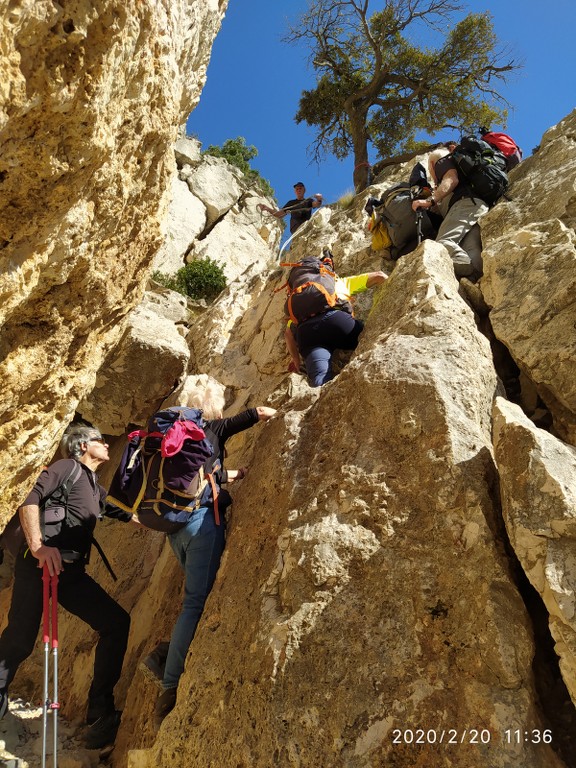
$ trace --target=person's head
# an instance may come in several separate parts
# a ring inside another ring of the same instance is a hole
[[[441,158],[451,153],[446,147],[441,147],[432,151],[428,157],[428,167],[429,175],[436,184],[437,182],[437,178],[435,172],[435,168],[436,162]]]
[[[208,420],[221,417],[225,406],[225,387],[207,374],[201,374],[187,377],[173,398],[175,401],[168,404],[197,408],[203,410],[203,417]]]
[[[294,189],[297,199],[303,199],[305,192],[305,187],[303,183],[304,182],[299,181],[294,185]]]
[[[447,148],[450,153],[452,153],[458,144],[458,142],[454,140],[450,140],[446,142],[445,141],[444,147]]]
[[[96,469],[101,464],[109,459],[108,450],[108,445],[98,429],[82,424],[72,424],[65,432],[60,445],[62,455],[66,458],[73,458],[87,465],[92,469]]]
[[[484,126],[480,126],[478,130],[479,130],[480,136],[483,136],[489,133],[490,133],[490,129]]]

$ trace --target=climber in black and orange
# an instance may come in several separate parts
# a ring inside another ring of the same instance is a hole
[[[334,376],[331,365],[332,354],[338,349],[352,350],[357,347],[360,334],[365,326],[353,316],[352,296],[382,283],[387,279],[387,275],[381,271],[341,278],[333,271],[333,259],[327,248],[322,259],[311,257],[294,264],[283,264],[292,267],[287,283],[288,295],[285,308],[287,325],[285,332],[285,340],[291,358],[289,370],[296,373],[301,368],[300,356],[304,359],[304,363],[310,386],[317,387],[331,380]]]

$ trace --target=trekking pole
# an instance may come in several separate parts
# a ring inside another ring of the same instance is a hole
[[[58,711],[60,707],[58,693],[58,598],[58,575],[54,574],[51,578],[52,618],[52,643],[53,665],[53,699],[51,704],[51,708],[53,715],[53,768],[57,768],[57,757]]]
[[[42,739],[42,759],[41,764],[42,768],[46,767],[47,727],[48,702],[49,694],[49,643],[50,639],[49,626],[50,622],[49,607],[50,577],[47,564],[44,564],[42,577],[43,585],[43,632],[44,654],[44,676],[43,699],[43,716]]]
[[[420,208],[416,212],[416,224],[418,243],[419,245],[422,241],[423,237],[422,227],[423,217],[423,212]]]
[[[44,653],[44,691],[42,745],[42,768],[46,768],[47,737],[48,729],[48,711],[53,712],[53,767],[57,768],[57,713],[59,708],[58,695],[58,654],[57,597],[58,575],[50,576],[48,566],[44,563],[42,576],[43,586],[43,631]],[[51,644],[53,659],[53,697],[51,702],[49,695],[49,648]],[[50,606],[50,597],[52,601]]]

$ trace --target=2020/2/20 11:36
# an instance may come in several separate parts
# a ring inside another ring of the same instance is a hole
[[[539,743],[550,744],[553,740],[551,728],[543,730],[537,729],[523,730],[518,728],[516,729],[506,729],[504,732],[504,742],[507,744],[520,744],[524,743],[537,744]]]

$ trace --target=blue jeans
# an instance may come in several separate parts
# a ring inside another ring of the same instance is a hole
[[[176,688],[183,671],[188,650],[193,638],[207,598],[213,585],[219,566],[225,542],[225,524],[222,515],[220,527],[216,525],[213,508],[202,507],[195,510],[186,526],[174,533],[168,535],[169,542],[185,573],[185,589],[182,609],[172,632],[163,681],[163,688]]]

